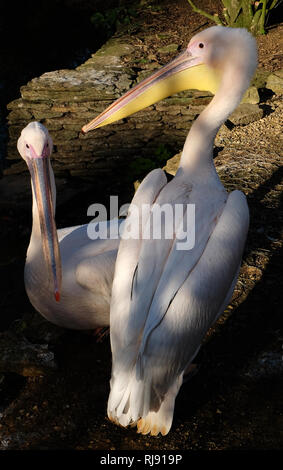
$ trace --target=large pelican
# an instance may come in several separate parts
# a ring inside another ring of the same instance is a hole
[[[51,138],[46,128],[40,122],[31,122],[22,131],[17,144],[19,153],[26,162],[31,175],[33,203],[32,209],[33,213],[32,231],[25,266],[25,285],[28,296],[35,309],[47,319],[56,324],[63,327],[88,330],[109,325],[109,311],[111,290],[119,239],[102,239],[92,240],[88,237],[87,225],[73,227],[56,230],[55,218],[56,193],[54,176],[50,161],[53,146]],[[106,223],[105,235],[110,225],[116,221]]]
[[[113,359],[110,396],[108,402],[108,417],[119,425],[137,424],[138,433],[167,434],[172,424],[175,399],[183,380],[183,376],[199,349],[204,335],[229,303],[237,278],[249,223],[249,212],[245,195],[238,190],[228,194],[221,183],[213,162],[213,144],[218,129],[240,102],[257,65],[257,53],[255,40],[246,30],[214,26],[195,35],[180,56],[129,91],[99,116],[83,128],[84,132],[120,119],[176,92],[190,88],[209,90],[215,93],[214,98],[193,124],[187,137],[176,176],[168,183],[164,172],[160,169],[153,170],[143,181],[135,195],[129,210],[128,221],[133,224],[132,208],[150,204],[152,208],[147,223],[153,220],[154,206],[168,204],[174,209],[176,204],[195,204],[195,245],[186,250],[177,249],[176,230],[173,239],[133,239],[122,239],[116,261],[110,309],[110,335]]]

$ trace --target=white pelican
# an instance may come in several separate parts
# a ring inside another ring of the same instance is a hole
[[[129,91],[99,116],[84,127],[83,133],[109,123],[133,113],[173,93],[190,88],[213,91],[215,95],[210,103],[193,124],[187,137],[176,176],[168,184],[164,172],[160,169],[153,170],[143,181],[131,202],[140,208],[144,204],[169,204],[174,208],[176,204],[195,204],[195,245],[189,250],[176,250],[177,239],[122,239],[116,261],[110,309],[110,335],[113,359],[110,396],[108,402],[108,417],[121,426],[136,425],[141,434],[167,434],[171,427],[173,416],[175,399],[182,383],[184,373],[199,350],[204,335],[229,303],[237,278],[249,223],[249,212],[245,195],[238,190],[228,194],[221,183],[214,166],[212,153],[215,136],[220,126],[240,102],[257,65],[256,40],[244,29],[229,28],[214,26],[195,35],[180,56]]]
[[[35,309],[51,322],[63,327],[88,330],[109,325],[109,316],[110,296],[119,239],[103,239],[91,240],[87,233],[87,225],[73,227],[56,230],[55,218],[56,192],[54,176],[50,161],[53,144],[47,129],[40,122],[31,122],[22,131],[17,144],[19,153],[26,162],[31,175],[33,203],[33,218],[32,231],[25,266],[25,285],[28,296]],[[108,229],[112,222],[107,222]]]

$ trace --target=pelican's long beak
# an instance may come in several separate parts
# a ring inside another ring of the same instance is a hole
[[[196,57],[192,57],[190,53],[186,50],[175,59],[142,81],[118,99],[103,112],[89,123],[82,128],[82,132],[85,133],[96,128],[115,122],[151,105],[173,94],[189,89],[195,89],[209,91],[215,93],[219,85],[219,77],[216,71],[204,64],[200,64],[200,59]]]
[[[43,251],[49,277],[49,281],[53,283],[55,300],[60,301],[60,295],[62,275],[60,252],[56,226],[54,218],[54,210],[51,191],[51,184],[49,162],[46,150],[43,151],[42,155],[38,156],[31,145],[30,148],[30,152],[33,158],[27,158],[27,162],[31,176],[33,189],[39,214]]]

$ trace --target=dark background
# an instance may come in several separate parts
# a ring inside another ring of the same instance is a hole
[[[22,2],[0,1],[0,161],[5,155],[5,140],[6,136],[5,121],[7,114],[6,105],[12,100],[20,97],[20,86],[26,83],[31,79],[48,71],[65,68],[74,68],[82,63],[103,44],[115,29],[115,25],[109,29],[97,28],[91,21],[92,14],[137,3],[129,0],[55,0],[39,2],[35,0],[26,0]]]

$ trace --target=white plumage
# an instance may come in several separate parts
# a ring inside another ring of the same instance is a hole
[[[33,213],[33,221],[31,237],[27,253],[25,268],[25,285],[28,296],[34,307],[48,320],[60,326],[77,329],[91,329],[109,325],[109,313],[111,290],[119,239],[102,239],[92,240],[88,237],[87,224],[58,230],[56,235],[55,215],[56,193],[54,176],[49,158],[52,151],[52,140],[46,128],[38,122],[33,122],[24,128],[18,141],[18,150],[27,163],[32,175]],[[53,294],[54,288],[52,280],[54,275],[49,257],[46,258],[44,243],[48,238],[47,253],[51,251],[52,242],[56,245],[56,236],[58,240],[59,253],[55,254],[55,261],[58,265],[56,276],[61,278],[60,301],[56,301]],[[108,221],[105,227],[106,233],[109,228],[116,221]],[[52,201],[48,210],[44,205],[50,196]],[[46,165],[41,173],[39,166],[45,158]],[[52,223],[55,229],[48,234],[48,228]],[[46,220],[49,221],[45,230]]]
[[[141,208],[143,204],[171,204],[174,209],[176,203],[195,204],[195,245],[191,250],[181,251],[176,250],[176,239],[148,240],[121,240],[115,268],[110,311],[111,343],[113,359],[110,396],[108,402],[108,415],[111,420],[123,426],[136,423],[139,433],[168,434],[172,423],[175,399],[183,380],[184,373],[199,350],[204,335],[229,303],[237,278],[249,223],[249,213],[245,195],[237,190],[228,194],[221,183],[214,166],[212,153],[214,138],[220,126],[240,102],[254,72],[257,61],[256,42],[246,30],[217,27],[212,27],[194,36],[188,45],[187,52],[193,65],[205,64],[220,73],[220,85],[212,101],[193,124],[185,143],[178,171],[173,180],[168,184],[163,170],[154,170],[143,181],[131,203]],[[119,100],[119,107],[123,106],[123,99]],[[141,91],[144,84],[139,84]]]

